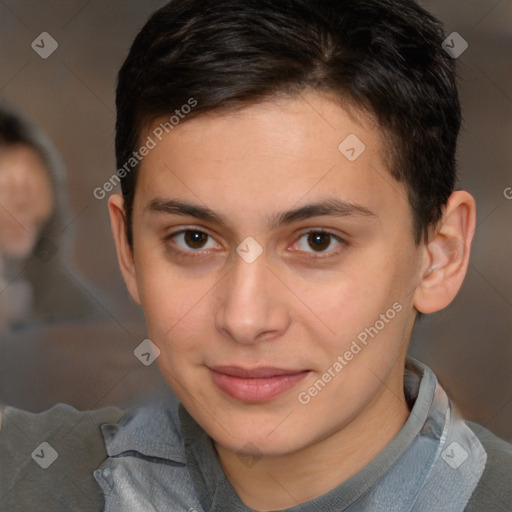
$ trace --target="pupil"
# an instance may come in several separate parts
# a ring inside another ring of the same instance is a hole
[[[309,242],[313,249],[318,249],[321,251],[326,249],[329,245],[330,239],[330,235],[325,233],[311,233],[308,238],[308,242]]]
[[[204,245],[205,241],[205,234],[197,231],[187,231],[185,234],[185,240],[187,244],[188,245],[193,248],[200,248]]]

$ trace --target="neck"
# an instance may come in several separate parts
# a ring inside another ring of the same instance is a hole
[[[304,503],[322,495],[340,485],[362,469],[377,456],[394,438],[407,420],[410,412],[406,404],[403,388],[403,374],[393,381],[382,386],[380,392],[366,408],[350,423],[327,437],[298,451],[277,457],[263,457],[250,467],[243,463],[237,455],[216,444],[219,460],[228,479],[242,501],[248,506],[258,511],[281,510]]]

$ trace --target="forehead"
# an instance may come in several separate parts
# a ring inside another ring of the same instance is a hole
[[[388,152],[385,136],[369,116],[355,115],[353,110],[343,108],[331,98],[317,93],[305,93],[296,97],[281,98],[256,104],[234,112],[203,115],[189,120],[185,118],[171,129],[166,117],[159,118],[148,129],[144,137],[150,137],[155,145],[140,164],[136,198],[146,201],[162,195],[191,198],[209,205],[218,205],[235,216],[242,211],[246,213],[269,212],[284,204],[290,206],[306,199],[312,200],[330,192],[350,202],[370,202],[377,208],[382,201],[389,202],[391,196],[406,197],[403,187],[390,176],[387,165]]]
[[[42,172],[46,173],[43,163],[38,153],[30,146],[23,144],[17,144],[13,145],[3,146],[0,149],[0,163],[2,167],[2,171],[6,171],[13,166],[23,167],[28,169],[33,170],[34,174]]]

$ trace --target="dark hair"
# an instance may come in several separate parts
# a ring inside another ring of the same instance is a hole
[[[441,23],[412,0],[217,0],[213,2],[198,0],[173,0],[153,14],[137,36],[119,73],[117,89],[116,157],[119,170],[131,158],[141,143],[145,130],[155,118],[172,113],[193,98],[197,105],[184,120],[214,111],[240,108],[282,94],[297,95],[306,88],[334,94],[344,106],[353,106],[373,116],[389,141],[389,171],[395,179],[405,184],[413,214],[415,242],[427,239],[429,227],[438,223],[456,180],[456,148],[461,119],[454,60],[441,48],[444,38]],[[132,172],[123,173],[121,183],[127,214],[128,241],[132,244],[132,209],[137,173],[136,165]]]

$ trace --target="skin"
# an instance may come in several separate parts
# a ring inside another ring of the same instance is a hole
[[[36,152],[28,146],[19,145],[10,147],[3,147],[0,151],[0,250],[2,254],[16,258],[23,258],[28,256],[34,247],[42,226],[47,222],[54,208],[54,200],[51,184],[48,177],[48,173]]]
[[[133,299],[143,306],[150,338],[160,348],[159,368],[188,411],[213,439],[222,467],[241,499],[256,511],[282,509],[313,499],[342,483],[370,462],[396,435],[410,414],[403,395],[404,362],[417,311],[430,312],[445,308],[457,293],[467,269],[469,250],[447,251],[445,247],[469,248],[475,223],[475,203],[467,192],[453,192],[442,221],[432,232],[428,244],[414,245],[412,216],[404,185],[395,181],[386,169],[386,138],[368,116],[353,116],[327,96],[311,91],[298,97],[274,99],[233,112],[199,117],[179,124],[141,161],[133,212],[134,250],[126,242],[123,197],[114,194],[108,202],[121,271]],[[229,397],[214,384],[210,368],[219,364],[250,368],[273,367],[309,371],[302,381],[281,395],[262,402],[246,402]],[[403,308],[306,406],[297,401],[299,392],[308,390],[366,328],[372,326],[396,302]],[[316,215],[273,227],[269,220],[278,213],[334,198],[372,211],[372,215]],[[154,201],[164,202],[173,199],[209,208],[223,219],[224,223],[150,208]],[[352,163],[337,148],[350,133],[365,143],[366,150]],[[250,235],[263,247],[263,254],[249,264],[235,250]],[[333,233],[319,244],[303,231]],[[187,238],[179,232],[196,229],[209,236]]]

